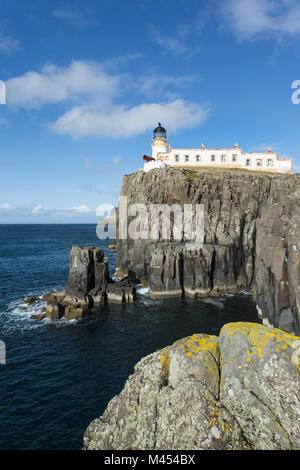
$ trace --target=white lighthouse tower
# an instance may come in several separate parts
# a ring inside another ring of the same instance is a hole
[[[167,136],[165,128],[163,127],[162,126],[160,122],[158,122],[158,127],[155,128],[153,132],[152,147],[152,156],[157,162],[157,157],[159,153],[164,153],[168,152],[167,140]]]

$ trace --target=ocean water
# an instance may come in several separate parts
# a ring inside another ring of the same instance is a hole
[[[91,420],[101,415],[112,397],[121,391],[128,376],[132,373],[134,364],[144,356],[181,338],[196,333],[218,334],[224,323],[235,321],[249,321],[258,322],[255,306],[248,293],[196,300],[182,299],[154,301],[149,298],[148,289],[139,289],[137,302],[132,305],[108,305],[100,312],[81,321],[36,322],[30,319],[31,314],[39,312],[43,304],[40,299],[35,306],[25,307],[22,301],[30,295],[37,295],[41,297],[43,293],[64,288],[67,279],[69,266],[69,253],[72,245],[96,245],[103,248],[110,261],[111,274],[114,270],[115,256],[108,249],[108,243],[97,239],[95,225],[0,225],[0,340],[6,344],[6,365],[0,365],[0,449],[81,449],[84,432]]]

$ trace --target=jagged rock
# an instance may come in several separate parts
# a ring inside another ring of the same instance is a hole
[[[35,314],[31,316],[30,319],[36,320],[37,321],[41,321],[46,318],[46,314]]]
[[[93,421],[84,434],[84,448],[90,450],[122,450],[129,448],[148,450],[245,449],[300,449],[300,400],[299,393],[300,365],[299,338],[276,329],[256,324],[238,323],[225,325],[219,337],[197,334],[179,341],[142,359],[135,367],[134,372],[128,379],[122,392],[111,400],[103,416]]]
[[[31,305],[33,304],[37,301],[37,297],[35,296],[31,296],[25,300],[24,299],[24,303],[29,304],[27,305]]]
[[[52,292],[50,293],[44,294],[42,298],[43,301],[49,303],[54,302],[58,303],[62,303],[62,302],[65,297],[65,292]]]
[[[88,295],[83,298],[79,298],[66,295],[62,301],[63,302],[61,302],[64,307],[69,307],[86,309],[87,310],[93,307],[93,297]]]
[[[47,304],[46,311],[46,316],[51,320],[57,320],[61,318],[63,316],[64,310],[61,304],[55,302],[51,302]]]
[[[105,292],[98,294],[94,296],[93,297],[93,307],[96,308],[96,309],[101,307],[107,303],[107,296],[106,292]]]
[[[96,296],[99,291],[105,291],[109,277],[108,268],[108,260],[104,257],[104,253],[102,249],[95,247],[83,247],[73,246],[71,252],[71,257],[69,277],[66,289],[66,295],[70,297],[85,298],[90,293]]]
[[[136,296],[136,293],[135,286],[128,286],[125,284],[121,282],[114,282],[116,283],[108,284],[106,293],[108,302],[123,303],[131,303],[135,300]]]
[[[76,319],[80,319],[84,317],[86,315],[87,311],[81,308],[69,306],[65,308],[64,314],[64,318],[67,320]]]
[[[257,302],[258,311],[265,323],[282,328],[291,333],[300,334],[300,175],[251,174],[245,171],[235,171],[217,170],[211,171],[170,168],[168,169],[157,169],[147,173],[139,172],[124,176],[121,195],[127,197],[128,204],[145,204],[149,211],[151,204],[165,204],[170,207],[174,204],[203,204],[205,213],[204,230],[205,235],[203,246],[200,250],[187,248],[186,240],[153,241],[152,238],[133,240],[129,237],[125,240],[117,240],[116,276],[125,276],[130,269],[143,284],[149,283],[150,295],[154,297],[218,295],[222,293],[246,290],[253,292]],[[133,218],[128,217],[128,227]],[[175,222],[171,219],[171,229]]]
[[[127,277],[118,282],[114,282],[109,278],[108,261],[105,257],[102,249],[94,247],[73,247],[71,251],[71,264],[67,287],[65,292],[54,292],[45,294],[41,299],[47,303],[46,314],[48,318],[55,320],[60,318],[64,315],[64,319],[78,319],[84,317],[92,308],[97,309],[101,307],[109,301],[121,303],[129,303],[134,301],[136,297],[135,285],[139,282],[135,277],[134,273],[129,272]]]

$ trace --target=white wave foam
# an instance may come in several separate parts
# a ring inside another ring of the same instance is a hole
[[[149,297],[150,290],[149,287],[142,287],[141,283],[140,285],[139,283],[136,287],[136,291],[138,295],[147,296]]]
[[[24,332],[41,328],[43,328],[47,325],[52,325],[56,327],[59,327],[71,325],[80,321],[81,320],[68,320],[62,319],[53,321],[47,318],[40,321],[31,318],[32,315],[42,314],[42,308],[46,308],[46,303],[42,301],[43,294],[50,291],[50,290],[37,294],[35,293],[30,293],[27,297],[34,295],[37,297],[37,301],[30,305],[23,300],[19,300],[10,302],[6,310],[0,313],[3,320],[2,330],[4,334],[8,334],[17,330]]]
[[[252,295],[251,292],[247,291],[240,291],[239,294],[242,295],[247,296],[251,296]]]
[[[200,300],[205,303],[211,304],[217,307],[222,310],[224,309],[224,304],[222,303],[226,300],[221,298],[216,299],[208,297],[209,298],[201,298]]]

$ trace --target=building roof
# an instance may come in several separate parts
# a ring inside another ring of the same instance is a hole
[[[160,122],[158,122],[158,126],[155,128],[153,132],[156,133],[166,133],[166,129],[163,127],[162,126]]]

